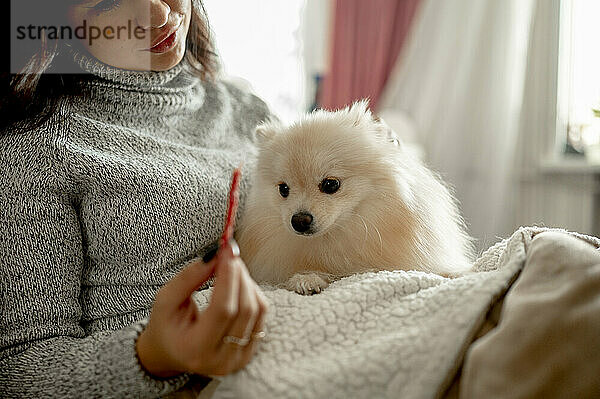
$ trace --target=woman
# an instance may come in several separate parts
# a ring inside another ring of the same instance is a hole
[[[250,278],[234,244],[221,249],[221,255],[207,262],[194,260],[221,233],[231,173],[246,153],[253,153],[253,127],[270,115],[263,101],[215,79],[216,62],[199,5],[193,8],[191,0],[80,0],[76,2],[51,2],[19,3],[38,23],[40,15],[61,26],[86,27],[90,33],[103,32],[97,39],[76,37],[70,44],[47,28],[37,40],[38,51],[23,58],[27,61],[20,74],[2,76],[2,122],[0,140],[0,351],[0,390],[5,397],[155,397],[172,393],[202,376],[223,375],[244,367],[252,357],[263,329],[266,306],[262,293]],[[190,296],[208,280],[214,271],[216,278],[210,307],[200,313]],[[240,205],[244,203],[247,178],[242,179]],[[79,74],[60,74],[73,66]],[[20,32],[36,33],[35,27]],[[133,36],[125,30],[136,29]]]

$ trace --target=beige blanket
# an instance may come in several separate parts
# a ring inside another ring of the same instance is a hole
[[[574,359],[594,362],[581,352],[581,345],[599,344],[596,336],[589,336],[591,326],[597,331],[599,299],[594,294],[598,281],[598,268],[585,268],[597,261],[598,253],[587,241],[597,246],[600,242],[595,238],[538,228],[521,228],[510,237],[487,250],[474,265],[475,274],[455,279],[449,279],[421,272],[385,272],[361,274],[337,281],[319,295],[304,297],[291,292],[264,287],[272,305],[267,324],[269,335],[252,361],[244,370],[212,383],[200,396],[216,398],[286,398],[309,397],[345,398],[360,397],[395,398],[431,398],[444,396],[467,355],[461,386],[461,395],[470,398],[491,397],[490,393],[498,393],[499,397],[531,397],[532,390],[511,391],[516,377],[520,381],[533,380],[533,387],[544,381],[563,381],[573,386],[575,377],[588,381],[580,386],[588,393],[597,381],[576,370],[569,374],[565,369]],[[525,265],[526,270],[507,298],[500,325],[470,346],[485,321],[489,309],[506,294]],[[547,298],[544,289],[567,286],[572,294],[562,307],[548,308],[538,298]],[[531,291],[527,301],[510,299],[513,292],[525,284]],[[540,358],[557,363],[546,372],[539,371],[536,365]],[[575,323],[582,327],[582,334],[570,337],[564,330]],[[210,291],[202,291],[196,298],[200,306],[205,306],[210,297]],[[576,284],[590,281],[584,297],[579,296]],[[562,342],[569,347],[557,357],[550,356]],[[561,331],[546,340],[546,334],[554,331],[552,325],[564,326]],[[521,312],[524,302],[538,306]],[[589,353],[599,359],[597,346]],[[533,237],[547,230],[538,240]],[[448,394],[458,394],[458,388]]]
[[[542,233],[536,236],[529,247],[523,271],[503,302],[497,326],[488,333],[474,342],[468,351],[460,384],[460,398],[600,398],[600,256],[597,239],[552,231]]]

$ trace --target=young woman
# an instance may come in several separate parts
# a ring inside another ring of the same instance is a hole
[[[20,74],[1,74],[0,185],[0,391],[4,397],[156,397],[172,393],[204,376],[225,375],[248,364],[263,333],[266,302],[247,272],[234,243],[206,263],[197,259],[221,233],[232,169],[253,149],[253,127],[271,115],[262,101],[215,78],[217,65],[200,4],[193,8],[191,0],[87,0],[72,2],[29,1],[20,3],[34,18],[51,12],[54,22],[102,32],[101,37],[68,43],[47,28],[38,39],[38,49],[27,55]],[[215,273],[216,277],[210,306],[200,313],[190,296]],[[245,162],[239,206],[243,207],[250,163]],[[74,68],[78,74],[65,74],[61,68]],[[35,26],[20,33],[38,33]],[[127,34],[127,29],[136,29],[137,35]]]

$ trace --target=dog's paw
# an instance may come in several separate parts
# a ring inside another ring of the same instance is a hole
[[[286,284],[286,288],[291,291],[294,291],[302,295],[311,295],[320,293],[324,289],[329,285],[329,282],[322,277],[316,273],[309,273],[307,274],[295,274],[288,280]]]

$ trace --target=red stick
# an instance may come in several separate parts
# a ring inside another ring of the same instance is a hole
[[[223,233],[220,240],[220,248],[225,247],[233,236],[235,217],[237,211],[239,200],[239,182],[241,174],[241,164],[233,171],[231,187],[229,193],[228,206],[224,229]]]

